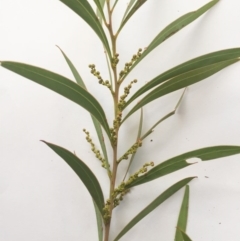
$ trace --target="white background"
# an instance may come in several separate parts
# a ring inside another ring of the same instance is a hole
[[[82,129],[87,128],[97,144],[90,116],[84,109],[55,93],[2,68],[0,72],[0,241],[90,241],[97,240],[97,234],[95,216],[90,196],[84,186],[72,170],[51,150],[39,140],[43,139],[74,151],[93,170],[102,185],[105,197],[108,195],[108,180],[105,172],[91,152]],[[59,1],[55,0],[0,0],[0,60],[12,60],[40,66],[73,79],[70,70],[55,45],[59,45],[69,57],[78,69],[91,93],[100,101],[106,112],[110,123],[112,119],[112,104],[109,92],[106,88],[97,84],[97,80],[89,73],[88,64],[93,63],[106,79],[107,73],[105,59],[101,43],[86,23]],[[214,75],[206,80],[188,88],[177,114],[160,125],[144,143],[137,156],[131,170],[132,173],[146,162],[153,161],[157,164],[175,155],[207,146],[218,145],[240,145],[240,62]],[[194,241],[239,241],[240,207],[240,155],[230,157],[203,163],[199,163],[170,175],[135,188],[131,192],[114,212],[111,239],[141,210],[168,187],[179,180],[189,176],[199,176],[190,183],[190,200],[189,221],[187,231]],[[163,71],[197,56],[222,49],[240,46],[240,0],[221,0],[216,6],[203,16],[165,42],[139,64],[127,79],[125,84],[135,78],[140,81],[131,89],[134,91]],[[146,47],[161,29],[178,17],[205,4],[206,0],[171,0],[165,1],[149,0],[128,23],[118,39],[118,50],[122,67],[140,47]],[[174,239],[175,227],[183,193],[182,189],[141,221],[120,240],[126,241],[131,240],[170,241]],[[181,93],[179,91],[148,104],[144,110],[144,123],[143,127],[145,131],[159,119],[173,109]],[[127,121],[122,133],[121,154],[135,141],[139,112]],[[116,27],[128,1],[120,0],[116,12]],[[121,166],[119,176],[123,175],[127,162]]]

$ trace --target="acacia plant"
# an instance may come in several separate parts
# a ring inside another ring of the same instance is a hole
[[[96,130],[100,146],[94,142],[88,130],[84,129],[85,134],[92,151],[101,164],[109,178],[109,197],[104,197],[101,187],[95,175],[83,161],[73,153],[57,145],[44,141],[44,143],[60,156],[75,172],[84,184],[92,198],[97,218],[98,236],[99,241],[110,241],[110,229],[113,219],[113,209],[117,207],[132,188],[169,174],[191,165],[185,160],[196,157],[206,161],[240,153],[240,146],[219,146],[207,147],[182,154],[156,164],[152,162],[146,163],[138,170],[128,175],[129,168],[133,161],[136,153],[144,143],[144,139],[151,134],[156,126],[174,114],[180,103],[186,87],[196,83],[239,61],[240,53],[240,48],[227,49],[211,53],[192,59],[156,76],[132,95],[130,95],[131,88],[138,80],[128,80],[127,78],[130,72],[151,52],[162,43],[203,14],[216,4],[219,0],[213,0],[195,11],[186,14],[177,19],[160,31],[144,50],[139,48],[125,65],[123,69],[119,69],[120,54],[118,50],[117,40],[122,30],[131,18],[144,4],[147,0],[130,0],[121,22],[116,31],[113,28],[113,16],[118,0],[95,0],[91,5],[89,0],[60,0],[88,24],[102,43],[106,53],[109,74],[109,78],[105,79],[94,64],[89,65],[90,71],[97,79],[99,83],[109,89],[109,93],[112,97],[114,112],[113,123],[108,123],[103,107],[87,89],[79,73],[65,53],[60,49],[76,81],[74,81],[51,71],[27,64],[7,61],[1,61],[1,66],[48,88],[74,102],[89,112]],[[175,237],[175,241],[190,240],[186,233],[187,212],[189,191],[188,183],[195,177],[188,177],[174,184],[162,193],[127,224],[113,240],[117,241],[142,219],[181,188],[186,186],[185,193],[180,213]],[[183,88],[183,93],[174,110],[159,120],[146,132],[142,134],[143,109],[149,103],[161,97]],[[118,152],[120,144],[119,133],[126,119],[137,111],[141,112],[136,140],[121,157]],[[118,175],[118,167],[123,162],[129,162],[125,177],[120,177],[123,182],[115,183]],[[96,14],[92,7],[94,3],[97,9]],[[129,105],[136,102],[129,110]],[[124,87],[122,93],[120,87]],[[110,148],[105,147],[108,143]]]

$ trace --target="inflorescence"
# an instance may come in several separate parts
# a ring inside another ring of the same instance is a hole
[[[116,67],[119,61],[119,54],[116,53],[114,57],[112,58],[111,63],[113,68],[117,68]]]
[[[139,177],[147,173],[148,171],[148,167],[153,167],[155,163],[151,162],[149,163],[145,163],[142,168],[140,168],[137,172],[130,176],[128,180],[125,183],[124,181],[116,188],[114,190],[111,195],[111,197],[113,201],[114,208],[120,204],[126,194],[130,192],[130,188],[128,186]],[[111,201],[108,199],[105,204],[104,209],[103,207],[104,219],[105,223],[107,223],[109,222],[111,218],[110,213],[110,209]]]
[[[96,70],[95,66],[94,64],[90,64],[89,67],[91,69],[91,73],[96,77],[97,77],[99,84],[101,84],[105,86],[112,91],[112,88],[110,82],[108,80],[104,81],[100,74],[100,72]]]
[[[121,83],[123,78],[124,78],[127,73],[128,75],[128,73],[130,70],[133,64],[141,57],[142,53],[142,49],[140,48],[137,53],[138,54],[134,54],[132,57],[131,61],[126,63],[124,68],[123,70],[119,72],[119,79],[118,83]]]
[[[130,176],[128,180],[125,183],[126,188],[128,186],[140,176],[142,176],[142,175],[147,173],[148,171],[148,167],[152,166],[151,167],[155,166],[154,165],[154,162],[149,162],[151,163],[145,163],[137,172]]]
[[[126,99],[130,92],[130,88],[131,89],[133,84],[136,83],[137,83],[137,79],[136,79],[132,81],[131,81],[129,85],[124,88],[124,94],[120,96],[120,99],[118,104],[118,108],[120,111],[123,110],[124,107],[126,103],[125,99]]]
[[[94,152],[96,158],[100,160],[102,164],[102,167],[106,169],[107,169],[107,167],[108,163],[106,161],[102,156],[99,150],[97,149],[96,148],[90,137],[90,135],[88,131],[85,130],[87,129],[83,129],[84,133],[85,131],[87,143],[88,142],[90,143],[92,152]]]
[[[110,128],[111,138],[113,145],[116,145],[117,143],[117,130],[118,130],[121,123],[122,117],[122,112],[118,112],[117,116],[113,121],[113,128]]]
[[[130,157],[128,156],[136,153],[138,148],[142,146],[142,141],[140,138],[136,143],[132,145],[126,153],[117,161],[118,163],[125,159],[126,160]]]

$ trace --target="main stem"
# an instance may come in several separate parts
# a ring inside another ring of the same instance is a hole
[[[105,224],[105,234],[104,241],[109,241],[109,237],[110,229],[112,218],[112,213],[114,206],[114,199],[112,195],[113,192],[115,188],[115,184],[117,175],[117,170],[118,164],[117,160],[118,140],[118,133],[119,131],[117,127],[116,134],[116,142],[112,145],[113,149],[113,163],[112,174],[110,182],[110,187],[109,196],[110,204],[109,213],[110,217],[109,221]],[[106,5],[107,3],[108,14],[109,18],[109,22],[107,25],[107,27],[109,31],[112,44],[112,53],[113,57],[116,56],[116,44],[117,36],[114,36],[112,24],[112,11],[110,5],[110,0],[107,0]],[[119,89],[119,85],[117,82],[117,67],[112,65],[113,76],[114,80],[114,86],[115,90],[113,94],[114,110],[114,119],[116,119],[118,114],[118,107]]]

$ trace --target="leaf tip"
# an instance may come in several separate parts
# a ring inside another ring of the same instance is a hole
[[[49,144],[45,141],[43,140],[39,140],[42,142],[46,144]]]
[[[62,49],[56,44],[55,46],[60,50]]]

